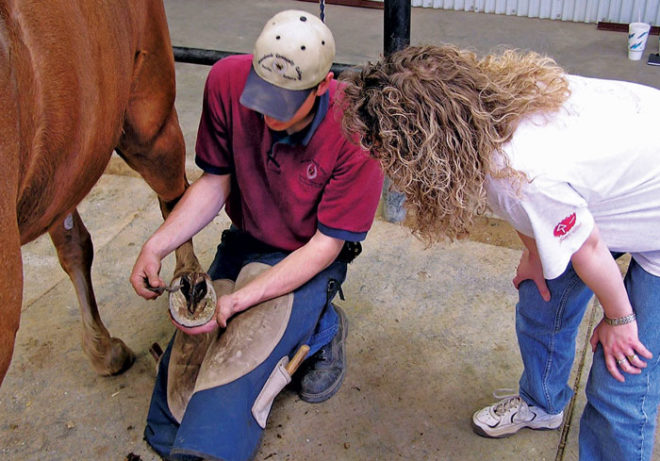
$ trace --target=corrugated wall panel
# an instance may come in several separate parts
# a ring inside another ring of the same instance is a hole
[[[412,0],[412,6],[500,14],[523,16],[546,19],[593,23],[601,21],[620,23],[627,23],[640,20],[655,25],[660,25],[660,0]]]

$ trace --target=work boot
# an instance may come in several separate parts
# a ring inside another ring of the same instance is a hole
[[[320,403],[330,398],[339,390],[345,375],[345,342],[348,330],[348,321],[344,312],[338,306],[333,305],[339,317],[339,327],[335,336],[328,344],[324,346],[309,359],[300,382],[299,396],[303,401],[311,403]]]

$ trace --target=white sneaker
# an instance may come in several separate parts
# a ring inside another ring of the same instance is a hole
[[[556,429],[562,424],[563,412],[553,415],[547,413],[539,407],[530,406],[517,395],[513,395],[505,398],[494,404],[475,412],[472,419],[472,426],[475,433],[484,437],[497,438],[509,436],[526,427],[533,429],[547,430]]]

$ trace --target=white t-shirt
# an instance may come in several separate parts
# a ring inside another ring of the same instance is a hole
[[[568,76],[571,95],[558,113],[531,116],[521,121],[511,141],[502,147],[513,168],[526,174],[530,182],[524,181],[518,195],[508,180],[487,179],[486,188],[491,209],[512,224],[516,230],[536,240],[546,279],[553,279],[562,274],[574,253],[580,248],[592,231],[595,222],[605,243],[612,252],[628,252],[649,273],[660,276],[660,90],[627,82]]]

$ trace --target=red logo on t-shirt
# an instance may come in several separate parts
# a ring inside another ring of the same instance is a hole
[[[565,218],[554,228],[553,235],[556,237],[560,237],[566,235],[574,226],[576,222],[576,213],[572,213],[571,215]]]

